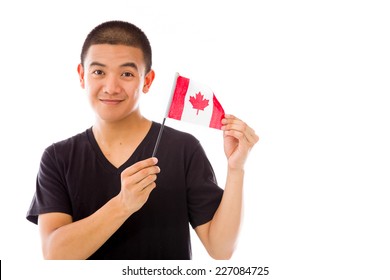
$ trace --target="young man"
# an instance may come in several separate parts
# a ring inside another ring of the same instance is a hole
[[[227,179],[224,191],[217,185],[213,171],[202,147],[193,136],[168,127],[164,129],[156,157],[151,156],[157,137],[160,125],[145,118],[140,114],[139,103],[140,95],[149,92],[155,74],[151,67],[152,63],[151,47],[145,34],[137,27],[127,22],[112,21],[101,24],[92,30],[85,40],[78,69],[81,87],[86,90],[91,105],[96,114],[96,123],[84,132],[50,146],[44,151],[37,178],[36,191],[26,218],[39,225],[44,258],[49,259],[191,259],[191,250],[189,224],[193,227],[211,257],[218,259],[229,259],[233,253],[240,224],[245,160],[258,138],[253,129],[234,116],[227,114],[223,120],[224,148],[228,163]]]

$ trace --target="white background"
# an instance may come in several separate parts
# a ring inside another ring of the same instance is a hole
[[[1,223],[0,256],[5,279],[39,279],[63,279],[84,275],[100,279],[124,279],[120,275],[123,262],[107,265],[61,263],[41,262],[38,228],[24,219],[32,197],[41,154],[46,146],[85,130],[93,124],[94,116],[79,85],[76,69],[83,40],[92,28],[105,20],[120,19],[135,23],[149,36],[153,50],[153,66],[157,75],[151,90],[141,101],[141,109],[148,118],[161,123],[175,71],[210,86],[226,111],[245,119],[262,138],[253,150],[247,163],[245,190],[245,210],[239,243],[235,254],[230,262],[218,262],[210,260],[194,235],[193,267],[225,265],[270,266],[270,275],[264,279],[389,279],[390,249],[389,203],[390,171],[390,15],[390,9],[386,1],[302,1],[217,1],[205,0],[177,1],[167,0],[131,1],[26,1],[3,1],[0,5],[0,74],[1,96],[0,100],[1,142],[0,205]],[[167,119],[167,125],[190,132],[200,139],[214,166],[220,185],[224,184],[226,163],[222,149],[222,137],[219,131]],[[156,263],[146,263],[153,268]]]

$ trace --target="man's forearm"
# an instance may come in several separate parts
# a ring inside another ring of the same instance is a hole
[[[225,190],[219,207],[218,208],[210,225],[209,233],[210,247],[210,255],[217,259],[229,259],[234,251],[239,231],[241,221],[242,209],[243,186],[244,174],[244,170],[238,170],[228,169]]]
[[[127,219],[128,215],[120,208],[120,204],[117,197],[114,197],[101,208],[89,217],[83,219],[60,227],[52,232],[44,242],[43,251],[45,259],[86,259],[99,249],[108,239],[123,223]]]

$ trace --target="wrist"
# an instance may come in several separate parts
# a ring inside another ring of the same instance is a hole
[[[125,220],[131,216],[131,215],[135,212],[130,209],[124,201],[123,197],[122,196],[120,192],[118,195],[113,198],[112,198],[111,202],[115,210],[115,214],[116,212],[121,218]]]
[[[228,174],[233,175],[244,176],[244,172],[245,173],[244,167],[238,167],[232,166],[228,166],[228,170],[227,168]]]

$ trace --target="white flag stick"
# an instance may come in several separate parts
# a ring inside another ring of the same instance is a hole
[[[171,92],[170,99],[169,99],[166,111],[165,116],[161,125],[157,139],[155,145],[152,155],[153,158],[156,154],[159,144],[163,130],[165,125],[165,121],[168,115],[173,96],[176,86],[177,79],[179,75],[178,71],[177,73],[176,71],[173,84]]]

